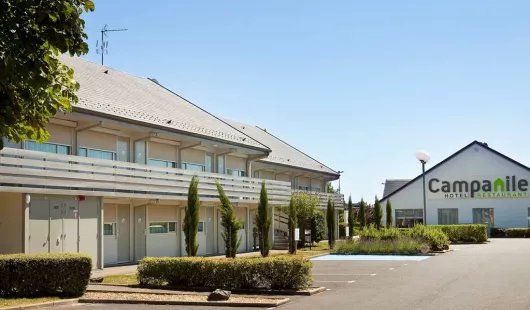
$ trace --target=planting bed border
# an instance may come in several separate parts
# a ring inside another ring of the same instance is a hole
[[[241,289],[223,288],[221,289],[230,290],[233,294],[250,295],[268,295],[291,296],[311,296],[326,291],[326,287],[311,287],[304,290],[280,290],[258,289]],[[172,291],[195,292],[209,293],[217,288],[211,287],[183,287],[158,285],[122,284],[109,284],[91,283],[92,286],[107,286],[126,287],[133,288],[156,289]],[[89,289],[86,291],[97,292],[109,292],[105,290]]]
[[[74,298],[72,299],[67,299],[48,302],[39,303],[22,305],[18,306],[0,308],[2,310],[25,310],[36,309],[54,307],[59,306],[72,305],[78,303],[78,298]]]
[[[78,303],[108,304],[136,304],[159,305],[177,305],[200,306],[229,307],[243,307],[266,308],[275,308],[291,301],[287,298],[280,299],[276,302],[264,303],[247,303],[225,302],[217,302],[187,301],[171,301],[149,300],[133,300],[111,299],[85,299],[81,298]]]

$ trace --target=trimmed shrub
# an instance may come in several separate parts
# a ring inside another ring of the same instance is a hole
[[[62,296],[74,297],[82,295],[85,291],[90,278],[92,267],[92,261],[90,256],[81,254],[71,253],[59,254],[20,254],[0,255],[0,297],[27,297]]]
[[[429,251],[429,245],[426,243],[412,238],[404,237],[392,240],[380,240],[370,239],[355,241],[340,242],[336,247],[335,253],[342,254],[391,254],[412,255],[421,253],[425,253]]]
[[[450,249],[449,248],[450,241],[448,236],[437,226],[433,226],[415,225],[415,226],[404,232],[404,234],[410,237],[418,239],[423,241],[427,243],[432,251],[438,251]]]
[[[376,229],[372,224],[364,229],[358,232],[361,239],[368,240],[372,239],[373,240],[389,240],[396,239],[400,238],[403,234],[402,233],[399,229],[395,228],[384,228],[380,230]]]
[[[280,257],[272,257],[263,258],[241,259],[220,259],[196,257],[183,257],[143,258],[138,267],[138,282],[143,285],[165,285],[180,287],[210,287],[230,289],[252,289],[256,288],[271,289],[301,289],[309,287],[312,283],[312,263],[308,258],[294,256]]]
[[[530,229],[528,228],[510,228],[505,230],[506,232],[507,237],[512,238],[530,238]]]
[[[436,227],[441,229],[449,238],[450,242],[482,243],[488,241],[487,226],[483,224],[459,224],[457,225],[433,225],[428,227]]]
[[[491,227],[490,232],[491,237],[497,238],[500,237],[505,237],[507,236],[506,229],[502,228],[492,228]]]

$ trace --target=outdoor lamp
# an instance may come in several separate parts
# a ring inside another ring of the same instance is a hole
[[[430,156],[427,152],[423,151],[419,151],[416,153],[416,157],[422,164],[422,170],[423,190],[423,224],[427,226],[426,202],[426,197],[425,176],[425,164],[430,160]]]

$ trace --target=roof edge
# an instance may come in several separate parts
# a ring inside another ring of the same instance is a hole
[[[426,171],[425,170],[425,174],[426,174],[432,171],[458,155],[469,148],[475,145],[478,145],[491,152],[526,170],[530,171],[530,167],[527,166],[491,148],[482,142],[476,140],[465,146],[459,150],[442,161]],[[423,174],[421,174],[416,177],[412,179],[404,185],[397,189],[393,192],[385,197],[379,200],[383,201],[388,199],[417,180],[422,177]]]

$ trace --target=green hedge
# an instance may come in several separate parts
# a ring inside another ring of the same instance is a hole
[[[293,256],[274,257],[267,258],[243,259],[220,259],[197,257],[181,257],[143,258],[138,267],[138,280],[141,285],[161,285],[195,287],[210,287],[232,289],[253,289],[257,288],[272,289],[301,289],[309,287],[312,283],[312,263],[308,258]]]
[[[338,243],[334,250],[334,253],[341,254],[389,254],[412,255],[428,252],[430,248],[428,244],[416,239],[406,237],[402,237],[397,239],[378,240],[374,239],[365,239],[357,241],[349,241]]]
[[[365,228],[359,233],[361,240],[396,240],[400,238],[407,237],[415,239],[421,242],[427,243],[429,246],[431,251],[436,251],[445,250],[449,248],[450,241],[448,237],[439,227],[418,225],[408,229],[388,228],[377,229],[371,225]]]
[[[0,296],[5,297],[26,297],[59,296],[79,296],[84,293],[88,284],[92,268],[92,264],[91,257],[83,254],[13,254],[11,255],[0,255]]]
[[[482,243],[488,240],[487,226],[483,224],[460,224],[456,225],[433,225],[429,227],[437,227],[441,229],[449,238],[451,242],[455,243],[459,242],[472,243]]]
[[[506,235],[507,237],[512,238],[530,238],[530,228],[507,228],[509,229],[505,229]]]

